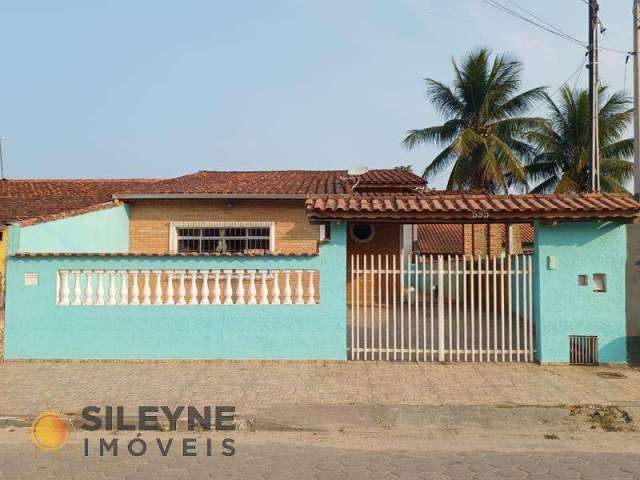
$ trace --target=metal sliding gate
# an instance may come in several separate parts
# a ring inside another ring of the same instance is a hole
[[[349,260],[348,359],[357,360],[480,362],[529,362],[534,360],[535,332],[532,310],[532,260],[530,255],[517,255],[493,257],[402,255],[352,255]]]

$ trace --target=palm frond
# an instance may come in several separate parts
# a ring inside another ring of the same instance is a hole
[[[450,87],[442,83],[432,79],[426,78],[425,82],[427,85],[427,95],[430,102],[434,107],[436,111],[445,117],[453,117],[457,118],[463,115],[465,110],[465,106],[461,100],[454,94]]]
[[[610,143],[601,148],[601,157],[604,159],[627,159],[633,157],[635,151],[634,140],[633,138],[629,138]]]
[[[442,125],[418,130],[410,130],[403,141],[403,145],[410,150],[419,145],[433,143],[437,145],[442,146],[452,142],[459,133],[463,125],[459,120],[451,120]]]

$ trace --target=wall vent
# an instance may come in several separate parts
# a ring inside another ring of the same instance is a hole
[[[569,336],[570,360],[570,364],[575,365],[598,365],[598,336]]]

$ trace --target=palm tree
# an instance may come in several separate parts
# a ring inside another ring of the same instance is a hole
[[[425,169],[423,176],[430,180],[453,165],[447,186],[448,190],[480,190],[491,193],[505,192],[511,187],[526,187],[526,175],[522,161],[532,157],[535,151],[524,139],[525,132],[542,124],[543,119],[522,117],[534,103],[543,98],[544,88],[540,87],[519,93],[521,82],[522,64],[518,60],[497,54],[491,61],[491,52],[485,48],[469,53],[460,66],[453,60],[455,78],[452,87],[432,79],[426,79],[428,100],[446,120],[442,125],[409,131],[403,143],[410,150],[421,144],[434,143],[444,148]]]
[[[577,90],[564,86],[560,91],[561,97],[557,105],[550,96],[545,95],[545,102],[551,112],[548,122],[528,134],[528,139],[538,147],[540,153],[525,167],[528,177],[538,185],[531,192],[536,193],[557,193],[586,192],[591,190],[590,167],[590,126],[591,120],[589,95],[587,90]],[[633,176],[633,164],[626,160],[634,155],[634,144],[632,138],[621,139],[633,120],[632,101],[621,91],[608,96],[606,87],[602,87],[599,92],[600,106],[599,118],[600,124],[600,174],[601,190],[607,192],[627,192],[624,184]]]

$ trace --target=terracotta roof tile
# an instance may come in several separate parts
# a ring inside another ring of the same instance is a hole
[[[214,194],[255,195],[301,195],[347,194],[353,191],[374,190],[397,191],[412,191],[417,188],[426,189],[426,182],[421,177],[401,169],[388,169],[386,170],[371,170],[361,176],[349,176],[346,170],[322,171],[293,170],[279,171],[203,171],[159,182],[147,189],[144,194]],[[123,193],[142,193],[136,192],[122,192]]]
[[[424,254],[441,254],[464,255],[464,224],[438,223],[431,224],[421,224],[417,226],[417,234],[418,250]],[[523,246],[529,246],[533,243],[534,229],[532,224],[525,223],[512,225],[520,230],[520,236]],[[504,237],[506,230],[501,231],[503,246],[505,241]]]
[[[385,205],[383,210],[370,208],[377,194],[362,194],[356,193],[348,196],[348,209],[337,209],[335,198],[314,196],[307,200],[307,212],[310,218],[322,219],[386,220],[410,222],[433,221],[483,222],[514,220],[530,221],[538,219],[547,219],[636,218],[640,213],[640,204],[627,195],[602,193],[590,194],[546,195],[508,195],[496,196],[480,194],[458,194],[446,192],[428,192],[415,194],[392,193],[377,196],[383,198],[379,205]],[[483,215],[476,219],[479,212]]]
[[[461,224],[420,224],[417,229],[417,234],[418,248],[422,253],[429,254],[464,254],[464,226]]]
[[[112,198],[113,193],[123,189],[142,191],[159,180],[152,179],[131,179],[55,180],[26,179],[22,180],[0,180],[0,224],[15,223],[30,224],[64,217],[102,208],[108,208],[115,205]]]
[[[520,228],[521,242],[524,244],[534,244],[534,228],[532,224],[520,224]]]
[[[303,198],[310,194],[330,194],[381,189],[388,191],[413,191],[427,188],[423,178],[401,169],[373,170],[359,176],[349,176],[346,170],[334,171],[303,171],[299,170],[277,171],[241,171],[221,172],[204,171],[171,179],[25,179],[0,181],[0,224],[17,223],[30,224],[74,215],[101,208],[108,208],[114,205],[113,198],[121,194],[176,194],[298,195]],[[387,209],[381,203],[378,207],[381,212]],[[350,207],[344,204],[345,211]]]

